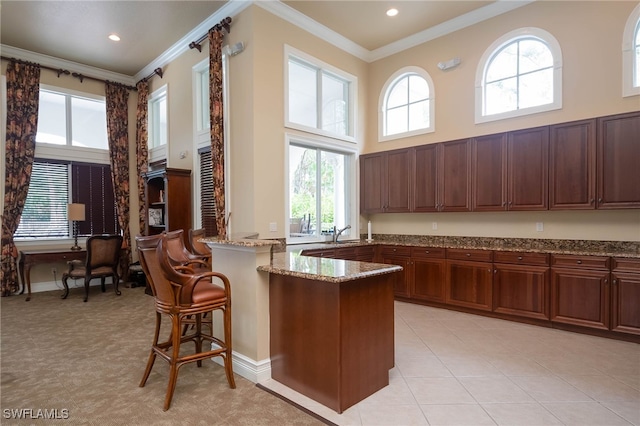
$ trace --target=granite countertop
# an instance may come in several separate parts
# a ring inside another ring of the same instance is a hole
[[[283,252],[273,254],[270,265],[259,266],[256,270],[271,273],[334,283],[341,283],[377,275],[381,275],[391,273],[402,270],[401,266],[374,263],[353,261],[316,257],[305,256],[300,254],[301,250],[290,250]]]
[[[284,251],[299,251],[311,249],[326,249],[375,245],[392,245],[465,249],[476,249],[501,251],[527,252],[572,255],[580,255],[631,258],[640,258],[640,242],[624,241],[563,240],[477,237],[422,236],[402,235],[374,235],[372,242],[367,242],[364,237],[360,240],[346,240],[339,243],[323,243],[296,245],[290,245],[273,249]]]

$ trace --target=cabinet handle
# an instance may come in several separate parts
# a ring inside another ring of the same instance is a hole
[[[425,253],[428,254],[431,252],[429,250],[425,250]]]
[[[491,271],[491,269],[486,270],[490,273]]]
[[[506,206],[506,202],[502,202],[502,206],[505,207]]]
[[[602,203],[603,201],[603,199],[602,198],[598,198],[598,203]]]
[[[577,264],[582,264],[582,261],[581,260],[577,260]]]
[[[617,280],[618,279],[615,279],[611,282],[615,285],[618,283]]]
[[[466,256],[469,257],[472,255],[470,253],[466,253]]]
[[[494,269],[493,273],[494,272],[495,275],[498,271],[497,270],[497,269]]]
[[[518,260],[520,261],[524,259],[523,258],[522,256],[518,256]]]
[[[590,200],[590,204],[594,204],[595,200],[596,199],[591,198]]]

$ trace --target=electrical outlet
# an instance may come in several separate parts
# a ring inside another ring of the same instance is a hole
[[[269,224],[269,228],[270,232],[277,232],[277,224],[276,222],[272,222]]]
[[[432,228],[433,230],[437,230],[438,228],[437,222],[432,222]]]
[[[542,232],[544,230],[544,226],[542,222],[537,222],[536,225],[536,231],[538,232]]]

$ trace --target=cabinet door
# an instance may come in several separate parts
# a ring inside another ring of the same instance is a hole
[[[549,278],[549,268],[544,266],[494,264],[493,297],[493,308],[494,312],[524,317],[549,320],[548,298]]]
[[[438,186],[440,190],[439,196],[440,204],[439,211],[471,211],[471,170],[470,166],[471,162],[471,158],[470,139],[451,142],[441,143],[441,168],[442,172],[438,176],[440,182]]]
[[[411,169],[410,164],[411,158],[409,149],[405,150],[388,152],[386,155],[386,177],[387,181],[385,199],[386,197],[386,203],[384,207],[385,212],[410,212],[410,202],[411,184],[410,173]]]
[[[444,259],[432,259],[412,258],[413,276],[411,292],[411,297],[416,299],[444,303],[446,298],[445,297],[446,272],[445,268],[446,262]]]
[[[595,209],[596,157],[596,120],[593,119],[551,126],[550,133],[549,166],[549,210],[572,209]]]
[[[507,137],[505,133],[474,138],[472,145],[472,211],[502,211],[507,209],[506,203],[507,197]]]
[[[548,210],[548,162],[549,128],[546,126],[537,128],[528,129],[509,133],[508,138],[508,209],[521,211]]]
[[[471,308],[489,311],[492,311],[492,264],[488,263],[470,262],[451,260],[447,260],[446,293],[446,303]]]
[[[640,161],[640,117],[640,112],[598,118],[598,154],[597,163],[598,175],[597,208],[635,208],[640,207],[640,184],[638,184],[638,167]]]
[[[409,297],[410,293],[409,294],[410,285],[409,281],[412,275],[410,270],[411,264],[410,251],[410,247],[400,246],[380,246],[380,259],[381,263],[401,266],[403,270],[397,273],[393,274],[394,278],[394,292],[395,296],[404,297]]]
[[[562,268],[551,268],[551,320],[555,322],[584,326],[597,329],[609,329],[609,271]]]
[[[640,274],[635,273],[617,272],[612,274],[612,320],[611,327],[613,331],[636,334],[640,334]]]
[[[434,212],[438,210],[437,201],[437,183],[438,165],[437,144],[432,144],[415,148],[413,165],[414,169],[414,180],[413,184],[414,192],[412,199],[412,211],[419,212]]]
[[[362,213],[379,213],[383,212],[384,203],[385,183],[384,175],[385,171],[384,162],[384,155],[381,153],[365,155],[360,157],[360,209]]]

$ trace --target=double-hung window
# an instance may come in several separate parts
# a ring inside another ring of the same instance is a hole
[[[357,81],[356,77],[329,65],[293,48],[286,46],[285,51],[286,62],[285,73],[286,78],[285,115],[285,126],[316,134],[350,141],[354,141],[355,102]]]
[[[149,152],[149,161],[154,162],[166,160],[168,136],[168,123],[167,100],[167,86],[165,85],[150,95],[148,102],[149,120],[148,126],[149,132],[148,144]]]
[[[634,9],[628,18],[625,27],[623,37],[622,59],[623,81],[623,97],[640,95],[640,3]]]
[[[104,97],[44,86],[40,90],[40,100],[35,158],[27,198],[15,237],[20,239],[67,238],[72,235],[71,225],[67,218],[67,203],[85,203],[85,221],[78,223],[80,235],[84,235],[119,232],[109,161],[106,122],[106,106]]]

